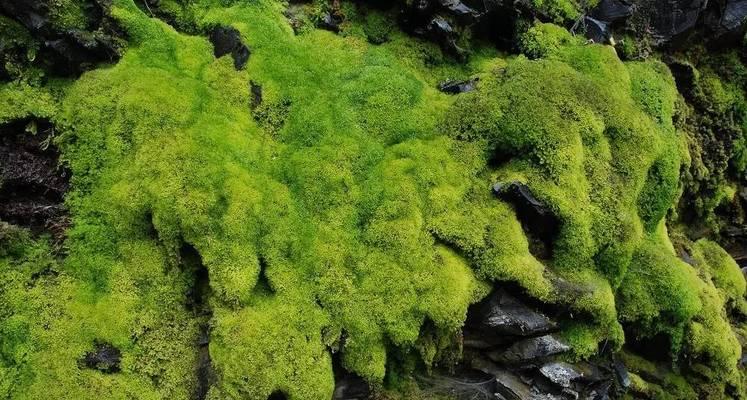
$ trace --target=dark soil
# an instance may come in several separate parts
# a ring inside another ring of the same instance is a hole
[[[69,224],[66,210],[63,204],[64,195],[69,188],[70,171],[59,165],[59,154],[50,142],[54,134],[54,127],[49,121],[24,119],[0,125],[0,220],[31,229],[35,234],[49,233],[56,239],[62,239],[66,228]]]

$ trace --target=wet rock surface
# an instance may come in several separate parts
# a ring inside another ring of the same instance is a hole
[[[209,35],[209,41],[213,44],[215,57],[219,58],[230,53],[234,61],[234,66],[237,71],[243,69],[248,61],[250,54],[250,49],[242,42],[240,32],[236,29],[232,27],[227,27],[219,26],[212,29]]]
[[[372,398],[371,388],[365,380],[359,376],[344,369],[338,352],[333,355],[333,369],[335,380],[335,388],[333,394],[333,400],[364,400]]]
[[[62,199],[69,188],[70,171],[59,165],[59,157],[51,141],[54,134],[54,127],[46,120],[19,120],[0,126],[0,219],[6,222],[31,229],[35,233],[49,232],[57,239],[61,239],[68,224],[66,211]]]
[[[97,370],[103,373],[115,373],[120,371],[121,351],[110,343],[104,342],[95,342],[93,351],[87,352],[79,364],[87,368]]]
[[[29,48],[0,46],[0,58],[12,59],[40,66],[54,75],[67,76],[76,76],[102,62],[114,62],[119,58],[123,44],[121,39],[124,35],[111,18],[107,15],[110,4],[104,0],[90,0],[82,3],[82,11],[86,16],[87,22],[85,27],[63,27],[53,21],[52,10],[57,4],[48,0],[5,0],[0,3],[0,15],[20,24],[34,40],[39,52],[30,62],[28,58],[15,57],[4,53],[33,50]]]

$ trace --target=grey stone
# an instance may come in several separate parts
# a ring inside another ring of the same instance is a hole
[[[525,363],[543,359],[555,355],[569,351],[571,348],[553,335],[546,335],[538,337],[528,338],[515,343],[505,350],[489,353],[489,357],[493,360],[497,362],[514,364],[517,363]]]
[[[543,365],[540,369],[540,373],[554,383],[563,388],[570,388],[573,381],[577,380],[584,375],[572,365],[564,362],[553,362]]]
[[[532,336],[547,333],[557,329],[557,325],[546,316],[534,310],[518,300],[504,290],[498,289],[489,297],[488,301],[483,307],[482,312],[481,327],[496,335]]]

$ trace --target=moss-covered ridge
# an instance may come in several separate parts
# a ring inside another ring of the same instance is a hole
[[[17,83],[4,85],[1,121],[33,115],[51,118],[64,133],[58,142],[73,172],[74,191],[66,199],[74,219],[64,263],[57,263],[43,243],[11,230],[1,253],[0,395],[10,398],[189,398],[196,389],[198,323],[186,304],[195,273],[183,268],[180,256],[184,244],[195,247],[209,273],[212,309],[210,354],[217,378],[207,398],[265,398],[278,390],[293,399],[328,399],[334,387],[330,351],[341,352],[344,366],[377,384],[396,370],[387,359],[433,358],[435,341],[420,333],[426,322],[447,338],[461,327],[468,306],[485,295],[491,281],[513,281],[540,300],[572,309],[563,331],[579,357],[592,354],[603,340],[622,346],[624,325],[639,327],[642,336],[670,335],[674,353],[685,351],[721,375],[711,379],[718,391],[724,379],[738,385],[737,351],[725,311],[744,298],[744,280],[716,246],[702,245],[703,263],[693,268],[676,259],[662,219],[678,197],[683,141],[671,124],[676,91],[665,65],[655,62],[622,64],[610,47],[580,43],[558,28],[542,24],[528,34],[524,47],[543,59],[478,57],[470,66],[425,68],[421,55],[434,49],[395,33],[390,43],[372,47],[363,38],[313,30],[297,37],[282,17],[284,5],[269,0],[225,6],[209,1],[193,3],[194,22],[202,26],[232,25],[253,51],[246,70],[236,71],[230,56],[215,60],[207,39],[182,34],[143,13],[131,0],[116,0],[111,11],[131,37],[129,48],[118,64],[40,89]],[[512,207],[489,194],[493,181],[524,181],[560,218],[562,226],[551,261],[535,259]],[[79,368],[78,361],[98,339],[123,350],[122,371],[114,375]],[[434,89],[442,75],[480,73],[480,91],[453,99]],[[264,111],[277,117],[255,120],[250,110],[250,81],[262,85]]]

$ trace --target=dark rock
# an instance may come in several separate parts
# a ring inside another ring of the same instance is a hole
[[[254,110],[261,105],[262,101],[262,86],[258,84],[253,81],[250,81],[250,96],[251,94],[250,105],[251,109]]]
[[[473,22],[480,16],[479,12],[458,0],[439,0],[439,4],[443,9],[447,10],[450,14],[455,16],[466,22]]]
[[[240,32],[236,29],[232,27],[227,27],[219,26],[212,29],[209,38],[214,47],[214,54],[216,58],[229,54],[233,57],[235,70],[242,70],[248,61],[251,52],[249,48],[242,42]]]
[[[623,0],[601,0],[595,8],[591,11],[590,16],[597,20],[609,23],[617,21],[631,16],[633,12],[633,5]]]
[[[476,369],[492,376],[495,378],[495,388],[498,395],[507,400],[530,400],[532,395],[531,387],[526,383],[517,375],[486,360],[478,358],[472,361],[472,367]]]
[[[63,198],[69,187],[70,172],[66,169],[59,167],[59,156],[51,144],[54,128],[47,120],[18,120],[0,126],[0,219],[12,224],[30,228],[34,233],[50,232],[57,239],[61,239],[67,226],[67,219]]]
[[[556,324],[544,315],[534,310],[503,290],[497,289],[483,302],[477,305],[479,320],[479,328],[490,334],[500,336],[510,335],[515,336],[532,336],[544,334],[552,331],[557,328]]]
[[[572,348],[552,335],[545,335],[543,336],[524,339],[515,343],[503,351],[497,351],[489,353],[489,357],[496,362],[512,364],[533,362],[568,351]]]
[[[449,80],[442,83],[438,86],[439,90],[445,93],[452,94],[457,94],[472,91],[476,89],[477,82],[480,81],[478,77],[467,80]]]
[[[416,376],[418,387],[426,393],[437,395],[445,398],[459,400],[495,400],[496,386],[495,377],[489,374],[474,369],[464,368],[458,368],[457,370],[447,372],[437,371],[427,376],[420,375]]]
[[[558,233],[560,226],[560,221],[550,208],[543,202],[536,198],[528,186],[520,182],[511,182],[507,183],[496,183],[493,187],[493,192],[500,198],[514,205],[518,217],[530,242],[530,252],[538,258],[543,259],[550,259],[552,255],[552,244]]]
[[[321,17],[317,25],[319,28],[323,29],[337,33],[340,31],[340,26],[343,22],[343,18],[337,13],[329,12],[325,12]]]
[[[93,351],[86,353],[80,364],[88,368],[97,370],[106,373],[115,373],[120,371],[121,352],[117,347],[105,342],[95,342]]]
[[[54,75],[67,76],[76,76],[102,62],[112,62],[118,59],[123,45],[122,34],[112,19],[108,17],[109,4],[103,0],[93,0],[83,1],[80,5],[88,20],[86,29],[64,28],[53,24],[50,15],[50,2],[42,0],[5,0],[0,3],[0,13],[17,22],[27,30],[29,34],[40,45],[40,50],[33,62]]]
[[[539,370],[542,375],[555,384],[563,388],[570,388],[573,381],[575,381],[583,376],[582,372],[572,365],[564,362],[552,362],[542,366]]]
[[[596,43],[604,44],[610,42],[612,37],[612,33],[607,22],[595,19],[588,16],[584,18],[585,32],[586,37]]]
[[[369,399],[371,395],[370,387],[366,381],[360,377],[350,374],[336,381],[333,396],[333,400],[362,400]]]
[[[613,359],[613,366],[615,377],[617,382],[621,388],[626,389],[631,386],[631,382],[628,371],[623,362],[618,359]]]
[[[726,31],[732,31],[740,29],[744,25],[747,18],[747,0],[726,1],[727,2],[720,20],[720,28]]]

